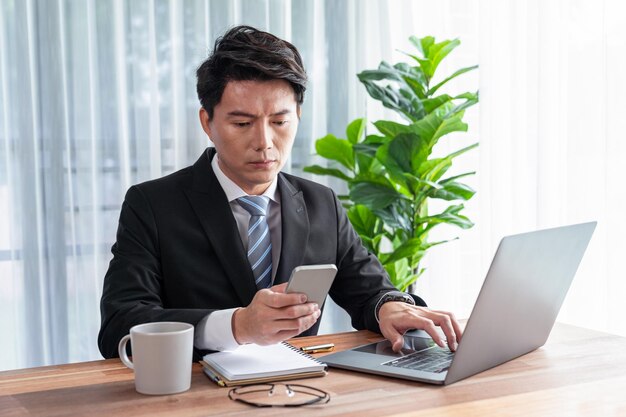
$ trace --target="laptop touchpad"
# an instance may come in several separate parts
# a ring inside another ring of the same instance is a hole
[[[387,340],[370,344],[353,349],[355,351],[392,357],[401,357],[437,346],[431,338],[418,337],[406,335],[404,337],[404,344],[400,352],[397,353],[392,351],[391,343]]]

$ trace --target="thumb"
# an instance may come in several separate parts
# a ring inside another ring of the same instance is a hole
[[[400,352],[404,344],[404,339],[402,334],[396,332],[396,337],[395,335],[394,340],[390,340],[392,344],[392,350],[395,352]]]
[[[381,331],[384,337],[390,342],[392,346],[392,350],[395,352],[399,352],[402,348],[404,344],[403,334],[401,334],[395,327],[391,326],[390,327],[383,329],[381,327]]]

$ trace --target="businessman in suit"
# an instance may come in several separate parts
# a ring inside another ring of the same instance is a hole
[[[396,291],[378,260],[364,248],[332,190],[316,183],[281,172],[294,142],[304,96],[306,76],[300,55],[293,45],[270,34],[243,25],[230,30],[216,42],[213,53],[197,70],[197,91],[202,106],[199,113],[201,125],[215,147],[204,151],[195,164],[165,177],[133,186],[128,190],[121,211],[116,242],[112,248],[113,257],[105,278],[101,304],[102,322],[98,340],[101,353],[107,358],[117,356],[117,342],[136,324],[157,321],[180,321],[194,324],[196,356],[204,350],[229,350],[246,343],[271,344],[296,336],[316,334],[322,306],[307,302],[305,294],[285,294],[286,281],[295,266],[336,263],[338,272],[330,291],[332,299],[350,314],[354,328],[380,332],[391,341],[395,351],[402,347],[403,333],[410,328],[425,329],[442,347],[445,343],[434,328],[440,325],[453,351],[462,333],[452,313],[429,310],[421,298]]]

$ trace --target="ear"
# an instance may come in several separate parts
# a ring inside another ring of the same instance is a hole
[[[210,139],[211,137],[210,124],[210,120],[208,112],[202,107],[201,107],[199,111],[199,116],[201,125],[204,131],[207,135]]]
[[[298,103],[297,108],[297,116],[299,120],[301,117],[301,107]]]

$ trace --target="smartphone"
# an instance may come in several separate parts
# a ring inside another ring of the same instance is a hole
[[[303,293],[307,295],[307,302],[316,302],[321,308],[338,270],[334,264],[324,264],[322,265],[313,265],[299,266],[293,269],[286,289],[286,293]]]

